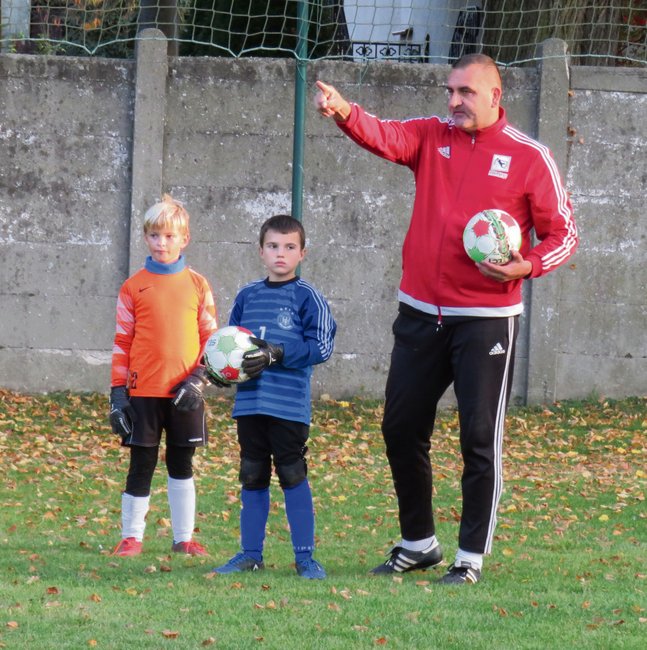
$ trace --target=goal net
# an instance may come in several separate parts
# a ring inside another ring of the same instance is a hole
[[[501,64],[518,65],[537,59],[538,44],[552,36],[565,40],[574,63],[594,65],[647,65],[647,2],[641,0],[242,0],[1,0],[0,47],[3,52],[15,52],[132,57],[138,33],[145,27],[158,27],[170,41],[170,53],[182,55],[298,57],[305,60],[336,59],[359,61],[387,60],[436,63],[448,62],[468,52],[485,52]]]

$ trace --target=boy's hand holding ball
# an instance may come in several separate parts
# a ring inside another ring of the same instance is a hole
[[[250,341],[258,348],[247,352],[243,356],[242,370],[251,378],[256,378],[268,367],[274,363],[280,363],[284,355],[284,349],[282,344],[273,344],[261,339],[254,337],[250,337]]]

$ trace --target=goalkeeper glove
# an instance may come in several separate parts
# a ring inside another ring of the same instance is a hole
[[[117,386],[111,388],[110,399],[110,412],[109,417],[113,433],[117,434],[124,438],[133,433],[133,425],[137,418],[134,410],[129,400],[128,392],[126,386]]]
[[[219,387],[224,388],[230,388],[232,384],[221,380],[217,377],[211,373],[207,373],[207,378],[209,382]]]
[[[170,390],[176,394],[171,403],[180,411],[184,412],[196,410],[203,402],[203,391],[207,384],[208,380],[206,369],[202,366],[197,366],[190,375],[189,375]]]
[[[231,387],[231,384],[221,380],[217,377],[205,367],[205,378],[211,383],[219,387],[223,388],[227,388]],[[204,355],[199,362],[206,367]]]
[[[250,337],[250,341],[258,348],[247,352],[243,355],[242,370],[251,378],[256,378],[268,367],[274,363],[280,363],[284,355],[284,348],[282,344],[273,344],[261,339]]]

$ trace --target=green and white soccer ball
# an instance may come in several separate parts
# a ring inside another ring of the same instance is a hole
[[[242,369],[243,354],[258,347],[249,340],[253,333],[245,328],[238,326],[226,326],[215,331],[208,340],[205,347],[204,361],[207,372],[220,381],[230,384],[241,383],[250,379]]]
[[[479,263],[484,261],[496,264],[504,264],[511,260],[511,250],[519,250],[522,242],[521,230],[515,219],[505,211],[497,209],[486,209],[473,216],[466,225],[463,234],[463,242],[465,250],[471,259]]]

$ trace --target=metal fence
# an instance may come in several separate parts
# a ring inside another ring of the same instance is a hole
[[[101,0],[1,0],[2,16],[0,23],[0,48],[6,52],[132,57],[139,32],[146,27],[157,27],[169,38],[169,54],[177,55],[298,57],[305,60],[330,59],[365,61],[387,60],[436,63],[448,62],[467,52],[485,52],[504,65],[521,65],[538,60],[538,44],[551,37],[563,39],[575,64],[614,66],[647,66],[647,3],[643,0],[327,0]]]

